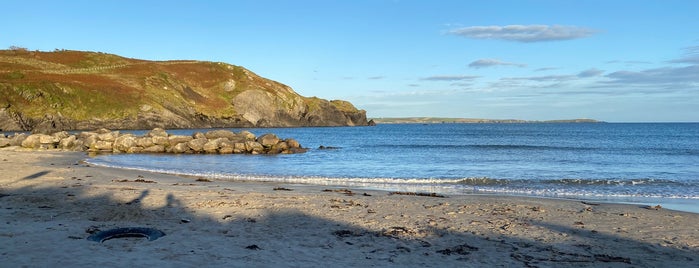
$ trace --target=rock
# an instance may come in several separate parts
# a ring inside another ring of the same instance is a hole
[[[168,137],[168,134],[164,129],[160,128],[154,128],[153,130],[149,131],[146,135],[146,136],[151,137]]]
[[[53,149],[58,148],[65,150],[97,152],[130,153],[217,153],[221,154],[242,153],[261,154],[298,153],[307,151],[295,140],[291,139],[283,140],[271,133],[263,135],[256,139],[248,140],[255,137],[254,134],[244,131],[238,134],[225,130],[210,131],[206,133],[196,133],[191,136],[175,135],[167,135],[163,129],[151,131],[149,135],[139,136],[132,134],[119,135],[120,131],[110,131],[106,128],[93,132],[82,132],[77,135],[71,135],[66,132],[56,132],[51,135],[43,134],[17,134],[10,136],[0,135],[0,147],[13,146],[14,143],[26,148],[37,149]],[[219,138],[208,139],[206,135]]]
[[[297,140],[289,138],[285,140],[289,148],[300,148],[301,146]]]
[[[113,131],[115,132],[111,132],[99,134],[97,136],[100,141],[114,142],[119,135],[120,134],[119,131]]]
[[[196,153],[202,152],[205,144],[208,142],[208,139],[204,138],[195,138],[187,143],[190,149],[194,151]]]
[[[90,132],[84,132],[82,133],[81,133],[78,139],[83,141],[83,146],[87,148],[91,148],[95,146],[94,145],[98,140],[97,136],[98,134]]]
[[[170,145],[169,140],[169,138],[165,136],[153,136],[151,139],[155,145],[169,146]]]
[[[127,134],[120,136],[115,140],[113,145],[114,151],[115,152],[126,152],[130,149],[128,148],[136,147],[137,145],[135,136],[131,134]]]
[[[220,145],[223,140],[228,140],[224,138],[218,138],[216,139],[209,140],[203,145],[202,150],[207,153],[218,153],[218,150]]]
[[[113,151],[113,142],[107,141],[99,140],[95,142],[90,148],[91,151]]]
[[[4,137],[0,137],[0,148],[6,147],[10,146],[11,142],[11,139]]]
[[[96,129],[95,133],[100,134],[106,134],[111,132],[111,130],[105,128],[101,128],[97,130]]]
[[[53,145],[58,144],[59,141],[60,143],[60,139],[56,137],[50,135],[42,134],[38,134],[39,138],[39,142],[43,145]]]
[[[246,153],[247,150],[246,149],[245,142],[235,142],[234,144],[233,153],[239,154]]]
[[[288,144],[286,142],[282,141],[281,141],[276,144],[271,146],[271,147],[267,153],[270,154],[278,154],[288,150],[289,148]]]
[[[206,138],[211,139],[226,138],[230,140],[234,140],[238,139],[239,136],[231,131],[225,130],[214,130],[207,132],[204,134]]]
[[[141,137],[136,139],[136,144],[137,146],[145,148],[155,145],[151,137]]]
[[[257,142],[261,144],[263,146],[267,148],[271,147],[276,144],[279,143],[280,139],[274,134],[268,133],[269,134],[265,134],[257,138]]]
[[[169,144],[172,145],[176,145],[180,143],[185,143],[190,141],[194,138],[192,136],[176,135],[170,135],[169,137],[168,135]]]
[[[61,139],[59,143],[59,147],[60,149],[77,151],[75,150],[78,149],[82,150],[82,144],[80,144],[80,148],[77,148],[77,143],[76,145],[77,138],[74,134],[65,138]]]
[[[170,148],[170,152],[178,154],[182,153],[186,153],[190,151],[191,150],[186,141],[181,143],[178,143],[176,144]]]
[[[41,144],[40,141],[40,135],[45,135],[43,134],[31,134],[24,139],[21,144],[21,147],[35,149],[39,148]]]
[[[54,137],[58,139],[59,141],[66,138],[70,136],[70,134],[69,133],[65,131],[60,131],[62,132],[57,132],[51,135]]]
[[[263,145],[257,142],[253,141],[247,141],[245,142],[246,152],[256,154],[262,153],[264,152],[264,148]]]
[[[229,154],[234,153],[235,147],[235,143],[231,141],[227,140],[222,140],[220,144],[219,143],[219,148],[218,152],[221,154]]]
[[[126,153],[139,153],[143,152],[144,148],[142,147],[137,146],[129,148],[126,151]]]
[[[21,146],[22,142],[28,137],[28,135],[24,133],[19,133],[21,134],[16,134],[10,138],[10,146]]]
[[[148,147],[144,148],[141,152],[146,153],[164,153],[165,151],[165,147],[162,145],[155,145]]]
[[[199,132],[195,132],[193,135],[193,138],[196,139],[206,139],[206,137],[204,133]]]
[[[244,130],[245,131],[241,131],[238,135],[242,136],[243,137],[247,140],[256,140],[256,136],[252,133],[248,131]]]

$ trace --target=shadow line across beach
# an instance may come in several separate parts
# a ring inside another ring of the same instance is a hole
[[[51,176],[51,181],[26,181],[19,187],[13,178],[3,177],[0,192],[0,260],[10,267],[56,265],[118,267],[128,266],[285,267],[363,266],[396,267],[475,267],[492,266],[515,267],[690,267],[699,261],[699,251],[696,247],[680,248],[628,238],[622,232],[642,232],[629,227],[615,234],[571,216],[570,226],[548,220],[548,216],[530,211],[531,217],[524,217],[501,206],[481,206],[449,198],[417,197],[390,197],[381,191],[354,197],[307,188],[291,191],[273,191],[261,192],[247,188],[245,183],[197,182],[192,179],[137,172],[120,174],[106,169],[63,163],[63,171],[26,176],[45,179]],[[92,231],[135,226],[157,228],[167,235],[154,241],[137,238],[112,239],[101,243],[85,240]],[[464,213],[438,215],[439,208],[462,208]],[[464,222],[460,217],[467,217],[479,209],[482,215]],[[413,207],[422,208],[428,212],[409,215]],[[155,183],[139,183],[134,180],[146,176]],[[401,203],[388,204],[397,200],[403,201],[410,210],[401,211]],[[273,185],[254,185],[271,189]],[[695,239],[698,234],[688,234]]]

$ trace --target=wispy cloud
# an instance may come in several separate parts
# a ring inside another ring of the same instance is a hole
[[[470,63],[468,66],[472,68],[481,68],[497,66],[511,66],[522,67],[526,67],[526,64],[507,62],[496,59],[480,59]]]
[[[544,68],[540,68],[533,70],[538,72],[541,71],[547,71],[561,69],[557,67],[542,67]]]
[[[680,86],[699,87],[699,65],[691,65],[689,66],[681,67],[677,68],[673,67],[667,67],[650,69],[639,71],[617,71],[604,76],[610,79],[607,83],[619,84],[650,85],[659,85],[663,84]]]
[[[447,33],[454,35],[476,39],[491,39],[511,41],[522,42],[537,42],[554,41],[569,40],[583,38],[593,35],[596,31],[588,28],[574,26],[552,25],[507,25],[505,26],[475,26],[459,28],[451,30]]]
[[[576,78],[576,76],[570,75],[549,75],[545,76],[541,76],[519,77],[508,77],[502,78],[502,80],[519,81],[525,81],[546,82],[562,82],[572,80]]]
[[[385,76],[371,76],[373,77],[368,77],[369,80],[380,80],[385,78]]]
[[[481,76],[477,76],[457,75],[442,75],[440,76],[432,76],[423,78],[420,80],[431,81],[464,81],[473,80],[478,78]]]
[[[598,76],[604,73],[604,72],[605,71],[594,68],[590,68],[592,69],[585,70],[577,74],[578,77],[582,78],[593,77]]]
[[[669,62],[676,63],[699,64],[699,46],[694,46],[690,47],[684,48],[685,52],[683,57],[678,59],[672,60]]]

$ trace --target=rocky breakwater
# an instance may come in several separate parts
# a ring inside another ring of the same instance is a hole
[[[55,149],[73,151],[82,151],[100,153],[158,153],[191,154],[199,153],[214,154],[281,154],[302,153],[306,151],[295,139],[281,139],[273,134],[265,134],[258,137],[247,131],[236,133],[226,130],[213,130],[205,133],[197,132],[190,136],[182,135],[170,135],[162,128],[155,128],[143,136],[102,129],[96,131],[73,134],[64,131],[51,134],[17,134],[9,136],[0,135],[0,148],[14,146],[30,149]]]

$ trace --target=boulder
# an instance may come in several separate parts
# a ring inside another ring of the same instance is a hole
[[[239,132],[238,135],[243,137],[247,140],[253,141],[256,140],[256,136],[252,133],[246,130]]]
[[[227,140],[222,140],[219,145],[219,147],[218,152],[221,154],[230,154],[234,153],[235,147],[235,143],[231,141]]]
[[[288,151],[289,147],[287,143],[283,141],[281,141],[276,144],[271,146],[271,147],[267,153],[270,154],[277,154],[281,153],[285,151]]]
[[[125,152],[129,150],[129,148],[136,147],[137,145],[135,136],[131,134],[126,134],[121,136],[120,136],[115,140],[113,145],[114,151],[115,152]]]
[[[3,136],[4,137],[0,137],[0,148],[6,147],[10,146],[11,142],[11,139],[7,138]]]
[[[234,144],[233,153],[238,154],[246,153],[246,147],[244,142],[235,142]]]
[[[148,147],[144,148],[141,152],[146,153],[164,153],[165,151],[165,147],[162,145],[155,145]]]
[[[253,141],[247,141],[245,142],[246,152],[254,154],[259,154],[264,152],[264,146],[261,144],[257,142]]]
[[[191,136],[195,139],[206,139],[206,137],[204,133],[198,132],[196,132]]]
[[[185,153],[186,153],[191,150],[186,141],[181,143],[178,143],[173,146],[170,147],[170,152],[178,154]]]
[[[301,146],[299,142],[294,139],[289,138],[285,140],[289,148],[301,148]]]
[[[136,147],[132,147],[126,150],[126,153],[139,153],[143,152],[144,148],[143,147],[135,146]]]
[[[190,141],[194,138],[192,136],[176,135],[170,135],[169,137],[168,135],[169,144],[174,146],[180,143],[185,143]]]
[[[18,133],[20,134],[16,134],[10,138],[10,146],[21,146],[22,142],[28,137],[28,135],[24,133]]]
[[[202,152],[205,144],[208,142],[208,139],[204,138],[195,138],[187,143],[190,149],[196,153]]]
[[[267,148],[269,148],[278,143],[279,143],[280,139],[274,134],[268,133],[269,134],[265,134],[257,138],[257,142],[259,143],[263,146]]]
[[[113,142],[107,141],[99,140],[95,142],[90,148],[91,151],[105,151],[105,152],[109,151],[113,151]]]
[[[153,136],[151,139],[155,145],[169,146],[169,141],[168,137],[162,136]]]
[[[114,132],[110,132],[99,134],[97,135],[98,139],[99,140],[101,141],[114,142],[119,135],[120,134],[119,131],[112,131]]]
[[[70,136],[70,134],[69,133],[65,131],[60,131],[62,132],[57,132],[51,135],[54,137],[58,139],[59,141],[66,138]]]
[[[97,135],[99,134],[87,132],[82,132],[84,133],[81,133],[78,139],[83,141],[83,146],[89,148],[95,147],[94,146],[94,145],[98,140]]]
[[[76,150],[76,144],[77,138],[75,135],[71,135],[67,137],[60,140],[59,144],[59,148],[61,149],[68,150]],[[81,149],[83,148],[78,148]]]
[[[168,137],[168,134],[164,129],[160,128],[154,128],[154,129],[150,131],[145,135],[148,137]]]
[[[212,139],[207,141],[203,146],[203,151],[207,153],[217,153],[220,145],[223,140],[228,140],[224,138],[218,138],[216,139]]]
[[[151,137],[141,137],[136,139],[136,145],[140,147],[146,148],[154,145],[154,143]]]
[[[45,135],[43,134],[32,134],[28,136],[22,141],[21,146],[25,148],[30,148],[35,149],[39,148],[41,144],[40,139],[41,139],[41,135]]]
[[[209,131],[204,134],[206,138],[211,139],[226,138],[230,140],[238,139],[238,135],[231,131],[225,130],[211,130],[213,131]]]

